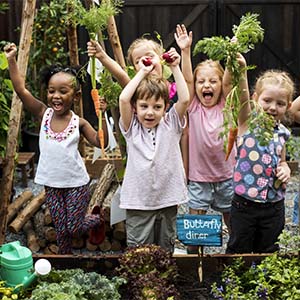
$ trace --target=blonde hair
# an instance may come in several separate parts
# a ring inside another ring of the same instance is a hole
[[[133,51],[139,46],[145,44],[149,44],[149,49],[151,49],[155,52],[160,56],[163,54],[164,50],[162,46],[157,42],[155,40],[149,39],[143,37],[135,40],[132,43],[129,47],[127,53],[127,60],[130,65],[134,66],[134,64],[132,56]]]
[[[287,72],[279,70],[267,70],[258,77],[255,84],[255,93],[256,93],[258,97],[263,91],[266,85],[271,85],[278,86],[282,88],[286,89],[288,96],[288,104],[292,102],[293,100],[295,89],[295,85],[289,74]]]
[[[194,71],[194,84],[196,80],[197,71],[198,72],[200,68],[207,67],[207,66],[215,69],[221,81],[222,81],[224,73],[224,70],[222,66],[219,61],[215,61],[210,59],[208,59],[199,63],[196,67]]]
[[[138,99],[144,99],[155,98],[155,100],[159,100],[161,97],[164,101],[165,105],[165,107],[167,107],[169,100],[169,95],[168,86],[166,80],[162,78],[155,76],[148,76],[142,80],[136,90],[131,100],[131,104],[134,108]]]

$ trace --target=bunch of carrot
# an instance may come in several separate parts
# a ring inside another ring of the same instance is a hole
[[[98,136],[99,138],[102,155],[104,155],[104,147],[105,143],[104,138],[104,133],[102,127],[102,112],[100,108],[100,99],[99,95],[98,90],[96,87],[96,72],[95,57],[91,57],[91,79],[92,85],[91,96],[93,101],[96,114],[98,118]]]

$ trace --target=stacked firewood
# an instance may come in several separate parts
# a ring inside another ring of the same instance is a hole
[[[45,191],[43,190],[35,197],[31,191],[27,189],[21,194],[9,205],[7,221],[9,230],[14,233],[18,233],[25,232],[27,239],[27,247],[34,253],[55,254],[59,253],[56,241],[56,234],[49,211],[45,204]],[[103,214],[105,225],[105,240],[99,245],[90,244],[88,240],[88,234],[73,239],[72,244],[73,248],[77,249],[81,249],[89,251],[112,252],[118,252],[123,250],[126,246],[126,234],[124,221],[111,226],[110,221],[110,212],[111,202],[119,186],[114,165],[107,163],[103,169],[100,177],[90,186],[91,190],[91,198],[87,214],[90,213],[95,205],[99,205],[103,210]]]

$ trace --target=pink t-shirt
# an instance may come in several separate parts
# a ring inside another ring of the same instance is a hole
[[[223,109],[225,104],[225,100],[223,97],[219,103],[212,107],[206,107],[201,104],[197,96],[195,96],[190,105],[188,110],[189,116],[189,180],[199,182],[220,182],[232,178],[233,174],[233,170],[235,162],[236,148],[234,147],[228,160],[225,162],[225,153],[223,149],[223,139],[220,138],[220,133],[223,129]]]

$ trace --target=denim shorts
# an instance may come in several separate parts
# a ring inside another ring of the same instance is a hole
[[[233,193],[232,179],[230,179],[225,181],[213,183],[205,182],[198,182],[190,181],[188,186],[189,196],[189,208],[196,210],[203,210],[207,211],[210,207],[211,208],[216,211],[222,212],[222,213],[226,212],[230,212],[232,199],[234,192]]]

